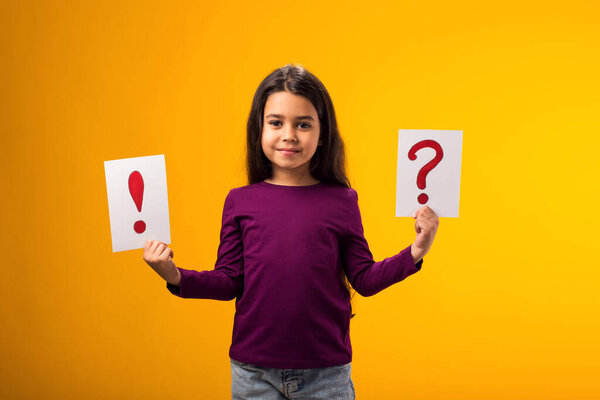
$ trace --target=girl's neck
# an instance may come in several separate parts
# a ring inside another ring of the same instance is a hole
[[[282,176],[273,177],[273,176],[264,180],[265,182],[278,185],[287,186],[307,186],[317,184],[320,182],[310,175],[306,175],[302,177],[298,177],[282,175]]]

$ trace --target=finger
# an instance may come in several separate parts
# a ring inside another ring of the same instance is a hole
[[[166,255],[171,255],[173,253],[171,249],[167,246],[165,245],[166,246],[165,249],[163,249],[160,255],[162,257],[164,257]],[[162,244],[164,245],[164,243]]]
[[[422,229],[422,221],[420,219],[417,219],[416,223],[415,221],[415,229],[416,233],[421,233]]]
[[[428,207],[427,214],[427,215],[433,219],[438,219],[438,217],[434,210]]]
[[[417,210],[416,215],[417,218],[423,214],[427,212],[426,211],[429,207],[425,205],[426,206],[423,206]]]
[[[428,213],[429,215],[437,217],[437,216],[436,212],[432,209],[428,207]]]
[[[418,232],[421,233],[427,234],[435,230],[436,223],[432,222],[422,217],[416,220],[416,226],[418,226],[419,230]]]
[[[160,244],[160,242],[158,241],[153,241],[153,242],[150,248],[150,252],[153,254],[157,253],[157,250]]]
[[[435,236],[437,231],[437,227],[433,224],[426,224],[422,227],[422,231],[423,235],[427,237],[429,241],[432,241]]]
[[[423,211],[419,216],[423,219],[432,222],[436,222],[438,219],[437,215],[435,213],[431,208],[427,207],[427,209],[423,210]]]
[[[432,222],[434,219],[434,217],[426,212],[427,211],[425,211],[421,213],[418,218],[419,220],[424,221]]]
[[[425,215],[423,215],[422,218],[425,222],[426,221],[432,225],[438,225],[439,223],[439,219],[436,214],[432,211],[430,212],[432,213]]]
[[[147,245],[146,252],[149,254],[153,253],[152,252],[152,247],[154,244],[154,240],[148,240]]]
[[[166,248],[169,248],[169,251],[170,249],[172,253],[172,250],[167,243],[161,242]]]

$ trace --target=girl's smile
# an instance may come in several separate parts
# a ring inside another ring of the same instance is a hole
[[[298,153],[299,151],[300,150],[288,149],[277,149],[285,156],[292,156]]]

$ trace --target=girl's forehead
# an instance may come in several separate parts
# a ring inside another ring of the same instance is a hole
[[[265,118],[270,114],[274,114],[282,116],[293,117],[304,115],[311,115],[316,116],[317,114],[316,110],[310,101],[306,97],[283,91],[284,92],[276,92],[269,95],[265,104],[264,112]]]

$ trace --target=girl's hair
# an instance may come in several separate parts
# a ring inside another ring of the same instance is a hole
[[[320,139],[323,143],[317,149],[310,162],[310,172],[313,177],[322,182],[350,188],[350,183],[345,170],[345,154],[343,141],[339,133],[333,103],[327,90],[321,81],[314,75],[299,64],[288,64],[271,72],[260,84],[255,92],[247,124],[247,149],[246,166],[249,184],[257,183],[271,177],[271,164],[262,150],[262,135],[264,119],[264,110],[267,99],[271,94],[283,91],[302,96],[309,100],[317,112],[320,125]],[[339,277],[353,298],[353,291],[342,269]]]

